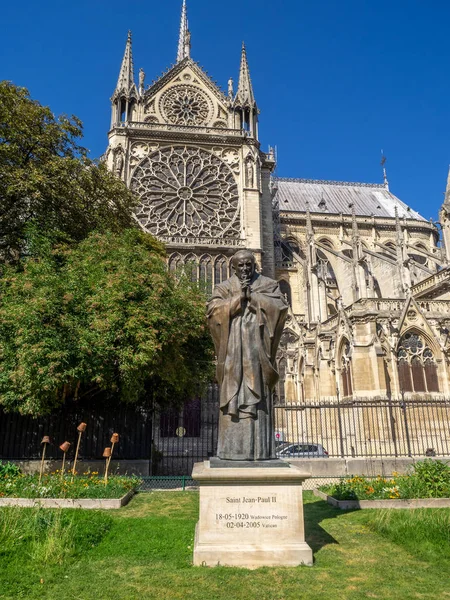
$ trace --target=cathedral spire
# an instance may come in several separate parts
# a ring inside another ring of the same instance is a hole
[[[124,91],[128,92],[134,83],[134,71],[132,53],[132,34],[129,30],[124,54],[122,62],[118,80],[116,88],[116,92]]]
[[[245,44],[243,41],[242,48],[240,72],[237,94],[234,103],[242,107],[246,106],[252,108],[256,106],[248,63]]]
[[[191,35],[188,27],[187,8],[186,4],[186,0],[183,0],[180,28],[178,48],[177,59],[177,63],[181,62],[185,57],[190,57],[191,43]]]

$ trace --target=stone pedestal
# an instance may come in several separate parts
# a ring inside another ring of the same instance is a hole
[[[302,492],[302,482],[311,476],[292,466],[280,462],[280,466],[245,468],[212,467],[208,461],[194,465],[192,477],[200,485],[200,514],[196,529],[194,552],[194,565],[243,567],[252,569],[265,566],[293,566],[314,564],[312,550],[305,541]]]

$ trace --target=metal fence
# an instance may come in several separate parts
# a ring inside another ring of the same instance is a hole
[[[381,399],[379,400],[354,400],[342,402],[309,404],[298,406],[275,406],[275,423],[278,439],[285,442],[300,443],[321,444],[331,457],[353,457],[450,456],[450,400],[403,400]]]
[[[150,477],[141,477],[142,482],[139,491],[142,492],[167,491],[193,491],[198,490],[198,483],[190,476],[154,476]],[[312,490],[324,485],[330,485],[348,479],[348,477],[326,477],[324,476],[307,479],[303,482],[302,486],[304,490]],[[368,480],[375,479],[369,475]]]
[[[211,384],[202,398],[198,398],[186,403],[182,409],[176,408],[160,411],[156,410],[153,416],[152,451],[150,473],[155,476],[168,476],[185,475],[192,472],[193,465],[215,455],[217,450],[217,441],[219,410],[219,392],[217,384]]]
[[[162,411],[141,409],[122,404],[98,403],[74,403],[65,406],[53,415],[36,419],[15,414],[5,414],[0,411],[0,459],[35,459],[39,457],[41,438],[48,434],[55,443],[48,448],[47,458],[61,457],[58,445],[66,440],[75,442],[77,425],[81,420],[89,424],[83,439],[80,457],[85,460],[100,458],[113,430],[121,433],[121,441],[114,453],[118,459],[129,460],[140,459],[149,461],[149,471],[152,476],[164,477],[190,475],[194,464],[216,455],[219,411],[219,395],[217,385],[210,385],[205,396],[186,403],[182,409],[176,408]],[[357,457],[450,456],[450,400],[396,400],[386,398],[378,400],[356,399],[349,401],[278,406],[274,408],[275,428],[280,440],[292,443],[322,444],[330,457]]]
[[[68,455],[69,461],[73,456],[78,434],[76,427],[81,422],[85,422],[88,426],[81,440],[80,455],[81,460],[100,459],[104,449],[109,444],[112,432],[120,432],[120,442],[114,450],[115,458],[130,460],[151,458],[151,412],[142,408],[118,402],[94,401],[82,401],[76,402],[68,402],[55,413],[35,418],[14,413],[5,413],[0,410],[0,459],[36,459],[40,457],[42,436],[50,436],[51,442],[46,449],[46,458],[51,459],[60,459],[62,454],[58,446],[65,441],[73,443]]]

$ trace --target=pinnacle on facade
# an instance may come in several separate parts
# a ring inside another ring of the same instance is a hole
[[[256,103],[253,91],[247,57],[245,44],[243,41],[242,48],[240,72],[237,94],[236,94],[235,103],[241,106],[255,107]]]
[[[178,48],[177,59],[177,63],[181,62],[185,57],[190,57],[191,41],[191,36],[188,25],[187,11],[186,0],[183,0],[180,28]]]
[[[132,34],[129,30],[128,35],[123,59],[116,88],[116,92],[124,91],[128,92],[134,83],[134,71],[132,53]]]
[[[444,204],[447,209],[450,209],[450,165],[449,168],[447,183],[445,195]]]

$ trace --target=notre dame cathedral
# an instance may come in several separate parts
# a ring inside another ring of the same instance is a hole
[[[149,86],[141,68],[137,84],[134,76],[131,33],[128,38],[116,88],[112,97],[112,115],[106,163],[141,198],[136,218],[142,228],[166,243],[171,270],[187,265],[195,278],[209,289],[230,275],[230,257],[242,246],[255,252],[263,273],[278,280],[291,308],[278,356],[280,379],[277,392],[279,406],[348,398],[373,399],[384,397],[419,399],[450,397],[450,178],[440,216],[444,247],[439,246],[439,229],[390,192],[386,174],[383,183],[354,183],[274,177],[275,153],[261,151],[258,134],[259,112],[251,81],[246,49],[243,45],[238,84],[235,89],[231,78],[224,93],[191,57],[191,41],[184,1],[176,64]]]

